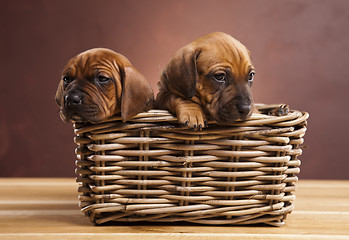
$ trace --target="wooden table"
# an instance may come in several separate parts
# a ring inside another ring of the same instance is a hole
[[[32,179],[0,178],[0,240],[14,239],[18,240],[25,239],[82,239],[86,240],[91,239],[97,240],[102,239],[140,239],[144,240],[153,239],[170,240],[183,239],[198,239],[202,240],[211,239],[276,239],[280,240],[287,239],[349,239],[349,181],[316,181],[302,180],[297,183],[298,188],[296,192],[296,209],[289,215],[285,226],[281,227],[259,226],[246,226],[242,227],[228,226],[201,226],[190,224],[180,224],[176,223],[162,224],[150,223],[145,225],[135,224],[123,224],[111,226],[95,226],[79,211],[77,196],[77,185],[73,179]]]

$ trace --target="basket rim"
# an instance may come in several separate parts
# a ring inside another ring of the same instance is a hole
[[[153,109],[140,113],[135,116],[126,122],[122,122],[121,116],[114,116],[104,121],[97,123],[86,123],[76,122],[73,124],[74,132],[76,135],[88,132],[95,131],[100,134],[97,130],[108,128],[114,126],[116,122],[121,122],[123,130],[130,128],[151,128],[158,127],[158,131],[162,128],[168,129],[170,128],[183,129],[184,131],[190,129],[177,123],[177,118],[167,110]],[[307,112],[296,110],[291,110],[286,114],[281,116],[273,115],[269,115],[262,113],[256,113],[254,112],[250,118],[246,120],[238,120],[234,123],[224,124],[218,123],[214,121],[208,121],[209,126],[199,131],[194,131],[195,134],[206,133],[210,129],[215,128],[248,127],[268,125],[278,127],[290,127],[305,122],[309,117],[309,113]],[[260,104],[256,104],[256,109],[265,108],[274,108],[283,104],[276,105]]]

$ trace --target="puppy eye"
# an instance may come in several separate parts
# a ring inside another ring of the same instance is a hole
[[[98,82],[101,83],[106,83],[110,81],[110,78],[103,76],[98,76],[97,79]]]
[[[213,75],[216,81],[221,82],[225,82],[225,78],[226,74],[224,73],[218,73]]]
[[[253,82],[255,73],[254,72],[250,72],[248,76],[248,82],[251,83]]]
[[[72,82],[72,79],[67,76],[64,76],[63,79],[64,84],[68,84]]]

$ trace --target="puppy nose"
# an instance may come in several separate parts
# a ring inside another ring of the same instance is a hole
[[[82,104],[82,102],[83,98],[82,93],[76,92],[70,92],[72,93],[68,93],[65,97],[65,104],[68,105],[78,105]]]
[[[239,104],[236,106],[238,110],[241,115],[246,115],[250,112],[251,108],[251,105],[249,104]]]

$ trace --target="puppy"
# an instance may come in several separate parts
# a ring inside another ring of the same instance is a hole
[[[219,123],[231,123],[239,119],[244,120],[249,118],[253,111],[253,99],[251,91],[251,87],[254,79],[255,69],[252,63],[249,52],[245,46],[231,36],[227,34],[219,32],[215,32],[199,38],[178,50],[167,65],[164,70],[159,83],[159,90],[155,102],[155,107],[168,110],[172,113],[177,115],[179,123],[187,125],[191,128],[200,129],[207,125],[207,120],[214,120]]]
[[[61,80],[56,93],[56,101],[60,108],[60,115],[62,120],[66,122],[87,122],[96,123],[104,120],[114,115],[121,115],[123,121],[126,121],[138,113],[151,109],[153,105],[153,101],[154,97],[152,89],[144,77],[134,68],[126,57],[109,49],[101,48],[94,48],[81,53],[71,59],[64,68]]]

